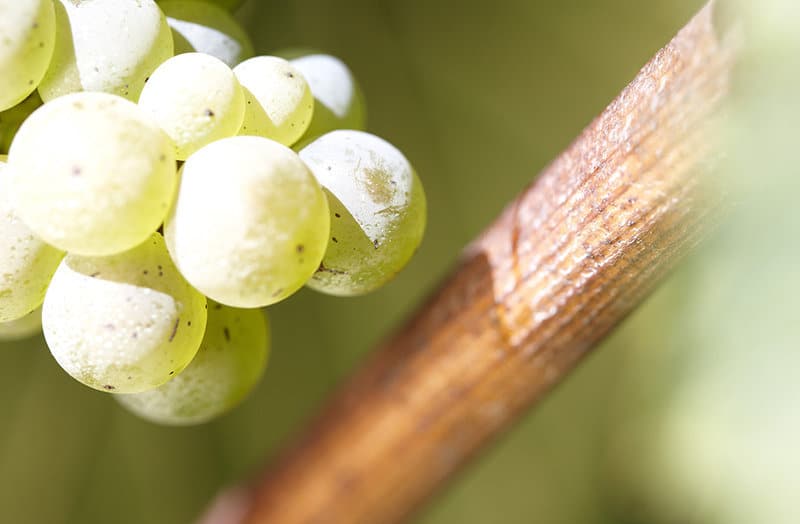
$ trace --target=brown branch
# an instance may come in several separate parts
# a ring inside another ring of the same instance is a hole
[[[640,73],[628,87],[468,249],[453,275],[397,334],[388,340],[341,389],[298,443],[262,476],[248,497],[237,491],[232,513],[248,512],[243,521],[251,524],[390,523],[402,521],[474,455],[522,415],[645,297],[672,266],[701,238],[720,207],[721,199],[707,183],[720,155],[711,131],[728,88],[735,47],[733,38],[719,39],[712,22],[713,4],[703,9]]]

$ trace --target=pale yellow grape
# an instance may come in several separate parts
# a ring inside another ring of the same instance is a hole
[[[137,100],[147,78],[160,63],[173,55],[173,45],[171,33],[163,14],[153,0],[56,0],[57,39],[51,63],[39,87],[40,96],[46,102],[62,95],[80,91],[97,91],[115,94],[133,101]]]
[[[291,64],[300,71],[308,83],[314,98],[314,111],[310,126],[303,136],[304,141],[337,129],[347,129],[362,130],[366,128],[366,113],[363,93],[357,84],[349,68],[338,58],[325,54],[311,54],[290,60]]]
[[[381,138],[361,131],[339,130],[323,135],[301,150],[300,155],[326,190],[331,210],[331,231],[330,240],[322,265],[308,284],[312,289],[331,294],[344,296],[362,294],[375,290],[393,278],[408,262],[421,242],[426,224],[426,200],[421,182],[407,158],[395,147]]]
[[[25,223],[43,240],[65,251],[85,255],[107,255],[127,250],[142,242],[159,227],[170,205],[177,184],[174,147],[168,136],[135,104],[117,96],[103,93],[82,92],[61,97],[38,108],[20,128],[9,152],[9,164],[12,168],[12,188],[16,210]]]
[[[167,383],[153,390],[135,394],[114,396],[122,405],[137,415],[153,422],[169,425],[189,425],[207,422],[236,406],[249,394],[263,374],[269,355],[269,327],[262,309],[244,309],[232,308],[215,303],[209,303],[208,321],[204,338],[197,354],[187,368]]]
[[[73,378],[95,389],[119,393],[135,393],[155,388],[171,379],[187,366],[199,349],[206,323],[206,299],[186,282],[172,262],[160,233],[154,233],[144,242],[130,251],[106,257],[84,257],[70,254],[65,257],[52,280],[44,302],[42,318],[44,335],[51,352],[58,362]]]
[[[42,242],[19,218],[12,205],[9,188],[10,172],[5,162],[6,156],[0,156],[0,322],[12,321],[23,317],[40,306],[51,278],[63,256],[62,252]]]
[[[41,319],[41,307],[18,319],[4,322],[0,322],[0,341],[10,341],[19,340],[31,337],[41,332],[42,328]]]
[[[300,71],[284,59],[270,56],[258,56],[245,61],[234,68],[234,72],[244,88],[247,101],[246,111],[240,134],[266,137],[288,146],[293,144],[302,137],[312,121],[314,106],[314,98],[308,84]]]
[[[245,100],[242,88],[232,71],[225,63],[210,55],[199,53],[188,53],[173,57],[162,64],[154,71],[146,85],[139,100],[139,106],[146,110],[168,134],[175,144],[177,160],[183,160],[202,147],[216,140],[236,135],[244,118]]]
[[[0,113],[0,152],[7,152],[14,137],[19,128],[22,124],[35,109],[43,104],[36,90],[25,99],[15,106]]]
[[[298,290],[314,272],[322,259],[329,232],[328,206],[321,188],[309,170],[294,152],[278,143],[261,137],[242,136],[225,139],[212,143],[191,156],[183,166],[177,199],[165,223],[165,234],[170,253],[187,280],[211,299],[230,306],[249,308],[265,306],[280,301]]]
[[[0,111],[13,107],[34,91],[41,81],[50,62],[56,37],[55,16],[52,0],[0,0]]]
[[[253,45],[247,33],[230,13],[221,7],[205,1],[181,0],[160,1],[160,5],[167,17],[167,21],[171,28],[182,36],[195,51],[209,54],[218,58],[232,67],[253,55]]]

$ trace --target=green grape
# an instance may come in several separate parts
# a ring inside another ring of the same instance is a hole
[[[324,54],[313,54],[293,59],[289,62],[302,73],[309,85],[314,98],[314,111],[310,126],[303,136],[304,141],[337,129],[351,129],[362,130],[366,128],[366,113],[363,94],[348,67],[338,58]]]
[[[5,322],[0,322],[0,341],[12,341],[19,340],[31,337],[41,332],[41,307],[18,319]]]
[[[9,170],[5,162],[6,156],[0,156],[0,276],[0,323],[20,319],[41,305],[49,282],[63,256],[63,253],[39,240],[25,224],[21,222],[13,208],[9,192]]]
[[[406,157],[392,145],[380,138],[360,131],[340,130],[322,136],[301,150],[300,155],[326,190],[331,212],[331,237],[322,265],[307,285],[313,289],[330,294],[345,296],[363,294],[374,290],[386,283],[405,266],[421,242],[426,224],[426,200],[421,182]]]
[[[308,128],[312,120],[314,105],[314,99],[308,84],[300,71],[282,58],[267,56],[258,56],[245,61],[234,68],[234,72],[244,88],[247,101],[245,117],[240,134],[266,137],[288,146],[296,143]]]
[[[215,303],[209,303],[208,318],[205,335],[196,356],[182,372],[165,384],[153,390],[135,394],[114,396],[122,405],[135,414],[153,422],[170,425],[189,425],[207,422],[238,405],[250,392],[262,376],[267,363],[269,351],[269,328],[263,311],[259,309],[242,309],[232,308]]]
[[[161,234],[154,233],[146,241],[129,251],[106,257],[86,257],[68,254],[57,269],[44,300],[42,318],[44,335],[51,352],[60,365],[75,379],[95,389],[120,393],[135,393],[155,388],[172,378],[189,364],[200,346],[207,320],[206,299],[185,281],[170,258]]]
[[[201,1],[187,0],[170,0],[159,3],[167,17],[167,22],[173,30],[183,36],[195,51],[214,56],[232,67],[253,55],[253,45],[247,33],[230,13],[218,5]]]
[[[0,113],[0,152],[7,152],[14,137],[19,128],[35,109],[43,104],[36,90],[25,99],[14,107]]]
[[[200,53],[188,53],[171,58],[159,66],[147,82],[138,104],[152,115],[175,143],[177,160],[183,160],[202,147],[216,140],[236,135],[242,123],[245,110],[245,100],[242,88],[230,68],[223,62],[212,56]]]
[[[266,306],[284,299],[300,288],[318,267],[324,253],[329,231],[328,207],[320,186],[296,153],[279,143],[260,137],[239,136],[220,140],[205,147],[190,157],[183,166],[178,196],[165,224],[165,234],[170,253],[186,279],[211,299],[230,306],[249,308]]]
[[[117,96],[104,93],[81,92],[61,97],[38,108],[20,128],[12,145],[8,161],[13,170],[11,180],[15,206],[20,217],[43,240],[65,251],[90,256],[108,255],[129,249],[144,241],[161,224],[174,194],[177,182],[173,144],[167,135],[135,104]]]
[[[0,112],[16,105],[36,89],[45,73],[52,57],[56,36],[55,15],[52,0],[0,0]]]
[[[182,34],[178,32],[173,28],[171,28],[174,46],[174,55],[178,56],[177,55],[196,52],[195,48],[189,42]]]
[[[56,12],[56,44],[51,63],[39,87],[39,93],[45,102],[69,93],[81,91],[99,91],[118,95],[133,101],[137,100],[147,78],[160,63],[173,55],[173,45],[170,31],[163,14],[153,0],[91,0],[60,0],[55,2]]]

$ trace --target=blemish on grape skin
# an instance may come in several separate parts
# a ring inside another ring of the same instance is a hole
[[[210,118],[212,118],[216,115],[215,114],[211,109],[207,108],[204,112],[204,115]]]
[[[180,317],[178,317],[175,322],[173,329],[169,338],[168,341],[171,342],[173,341],[177,333],[178,327],[179,327]]]
[[[298,254],[303,253],[305,248],[303,244],[298,244],[296,247],[296,251]]]
[[[223,333],[225,338],[227,342],[230,342],[230,333],[228,328],[227,326],[223,328]]]
[[[104,389],[108,391],[112,391],[116,389],[116,387],[112,385],[107,384],[102,386],[103,388]]]
[[[341,218],[341,215],[338,213],[334,213],[334,216],[337,218]]]

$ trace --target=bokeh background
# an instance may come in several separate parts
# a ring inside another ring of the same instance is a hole
[[[427,238],[411,266],[386,288],[368,298],[338,299],[304,291],[269,310],[274,331],[271,364],[260,386],[241,407],[209,425],[183,429],[157,427],[128,415],[107,395],[84,388],[60,370],[40,338],[0,345],[0,522],[20,524],[170,524],[191,522],[219,489],[255,472],[308,418],[331,388],[438,283],[466,245],[633,77],[638,70],[704,3],[699,0],[452,1],[448,0],[299,0],[288,2],[248,1],[238,13],[260,52],[299,46],[324,50],[347,61],[368,97],[369,129],[399,146],[415,165],[425,184],[430,210]],[[552,523],[800,523],[797,444],[800,434],[797,341],[796,231],[781,213],[792,208],[796,192],[761,191],[772,173],[796,189],[791,153],[796,133],[787,125],[781,143],[771,143],[775,168],[758,162],[737,164],[739,171],[759,175],[743,192],[757,194],[767,206],[740,204],[731,221],[678,271],[561,386],[473,465],[416,520],[421,524]],[[794,109],[768,100],[744,106],[751,124],[764,130]],[[788,95],[774,87],[776,101]]]

